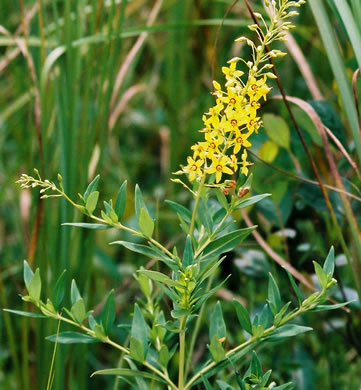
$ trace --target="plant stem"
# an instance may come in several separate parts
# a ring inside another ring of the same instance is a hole
[[[187,316],[185,316],[181,318],[180,322],[180,326],[179,331],[180,329],[179,338],[179,369],[178,384],[178,388],[179,390],[183,390],[184,388],[184,379],[185,357],[185,326],[187,318]]]
[[[197,193],[196,200],[195,198],[195,203],[193,209],[191,223],[189,233],[189,234],[192,239],[193,232],[194,232],[196,216],[199,203],[201,197],[201,193],[205,183],[206,178],[206,174],[205,173],[202,177]]]
[[[232,355],[245,348],[253,343],[256,343],[260,341],[265,337],[269,335],[276,329],[300,314],[305,311],[305,308],[301,306],[298,310],[293,313],[291,313],[282,320],[280,324],[276,327],[273,325],[264,331],[263,335],[260,337],[252,337],[245,342],[232,349],[226,353],[225,359],[229,359]],[[213,361],[213,362],[209,364],[202,369],[190,379],[186,385],[182,390],[186,390],[190,389],[195,382],[210,370],[215,367],[217,363]]]

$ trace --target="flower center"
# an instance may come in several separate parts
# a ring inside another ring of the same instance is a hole
[[[236,119],[232,119],[231,121],[231,125],[234,126],[236,126],[238,122]]]
[[[237,137],[236,140],[236,142],[242,144],[243,142],[243,141],[242,137]]]
[[[236,103],[236,99],[235,98],[231,98],[230,101],[231,104],[235,105]]]
[[[215,149],[216,148],[216,144],[213,142],[212,141],[209,145],[209,146],[211,149]]]
[[[197,171],[197,165],[195,164],[194,163],[191,167],[191,171]]]
[[[222,165],[219,164],[216,166],[216,170],[220,172],[222,171]]]

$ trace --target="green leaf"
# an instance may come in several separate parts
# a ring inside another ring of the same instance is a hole
[[[197,214],[200,219],[202,224],[205,228],[208,233],[210,233],[213,231],[212,216],[211,218],[209,207],[208,207],[203,199],[201,199],[198,205],[198,207]]]
[[[272,312],[274,315],[280,311],[281,309],[281,301],[280,292],[277,284],[272,274],[269,271],[268,295],[268,301],[270,305]]]
[[[331,278],[333,277],[334,269],[335,265],[335,262],[334,249],[332,245],[328,254],[323,267],[323,270],[328,277]]]
[[[149,330],[142,313],[137,304],[135,304],[134,314],[132,323],[131,332],[131,336],[138,341],[133,341],[134,345],[133,346],[133,351],[137,356],[137,360],[144,361],[146,353],[148,346],[148,336]],[[141,349],[138,344],[142,347]],[[142,356],[143,353],[143,358]]]
[[[291,324],[287,324],[278,328],[268,337],[267,338],[268,341],[278,341],[288,337],[290,337],[303,333],[313,330],[311,327],[307,327],[298,325]]]
[[[75,281],[73,278],[71,285],[71,304],[74,305],[80,298],[81,300],[81,296]]]
[[[192,215],[192,213],[188,209],[181,205],[175,202],[168,200],[164,201],[172,208],[175,213],[179,214],[186,223],[189,224],[191,223]]]
[[[190,310],[185,309],[181,307],[177,307],[177,305],[175,305],[175,310],[174,308],[171,312],[171,316],[176,319],[179,319],[183,317],[191,315]]]
[[[290,146],[290,130],[288,125],[286,121],[280,116],[275,115],[270,113],[263,114],[263,124],[265,131],[270,139],[275,142],[279,146],[289,150]]]
[[[216,196],[218,201],[222,207],[226,210],[228,210],[228,201],[226,197],[220,188],[216,188],[215,191]]]
[[[272,390],[290,390],[294,389],[293,384],[292,382],[288,382],[288,383],[278,386],[273,387]]]
[[[86,201],[86,205],[85,206],[89,214],[92,215],[96,207],[98,200],[99,196],[99,192],[97,191],[93,191],[88,197]]]
[[[198,310],[203,303],[207,300],[228,280],[229,276],[226,279],[210,290],[199,297],[198,297],[195,299],[196,303],[194,307],[194,311]]]
[[[279,152],[279,148],[277,144],[270,140],[267,140],[259,149],[259,150],[258,154],[261,159],[269,163],[272,163],[277,156],[278,152]]]
[[[210,340],[212,340],[215,335],[216,335],[218,339],[225,338],[226,336],[226,327],[223,316],[222,309],[220,302],[218,301],[213,312],[210,317],[209,336]]]
[[[147,210],[146,205],[145,205],[141,191],[138,185],[139,184],[136,184],[135,189],[135,211],[137,218],[139,218],[140,212],[141,209],[143,208]]]
[[[60,332],[58,335],[56,334],[46,337],[46,340],[53,342],[57,342],[61,344],[83,344],[94,343],[99,342],[99,340],[95,338],[88,335],[77,332],[69,331],[65,331],[67,332]]]
[[[115,212],[112,206],[112,200],[111,200],[108,202],[104,201],[105,214],[109,217],[111,221],[117,223],[119,219],[117,214]]]
[[[112,226],[107,225],[103,224],[89,223],[63,223],[62,226],[72,226],[77,227],[90,229],[97,230],[103,230],[112,228]]]
[[[139,213],[138,224],[141,231],[146,237],[151,238],[153,234],[154,230],[154,222],[145,208],[141,208]]]
[[[39,268],[37,268],[30,282],[29,287],[29,295],[38,306],[40,302],[41,286],[41,281],[40,272]]]
[[[183,255],[183,259],[182,264],[184,268],[185,268],[190,265],[193,264],[194,259],[193,254],[192,244],[191,239],[189,235],[187,235],[185,247]]]
[[[120,219],[121,219],[124,213],[126,203],[127,185],[127,181],[124,181],[119,190],[116,200],[115,205],[115,209],[114,209],[119,218]]]
[[[26,260],[24,260],[24,280],[28,293],[29,291],[29,289],[30,283],[32,279],[34,274]]]
[[[115,301],[114,290],[111,290],[109,294],[108,295],[101,314],[101,322],[103,326],[105,334],[109,334],[108,333],[113,325],[115,320]]]
[[[299,304],[300,306],[303,300],[303,296],[293,277],[289,271],[285,268],[284,268],[287,273],[288,276],[292,286],[296,294],[298,299]]]
[[[277,284],[271,273],[269,273],[268,295],[268,299],[271,307],[272,312],[275,316],[281,309],[281,299],[279,289]]]
[[[81,325],[85,319],[87,314],[85,309],[85,305],[83,300],[84,299],[80,298],[73,304],[71,308],[71,312],[73,315],[76,321]]]
[[[205,248],[204,253],[201,259],[203,261],[207,258],[213,258],[230,251],[239,245],[257,226],[253,226],[251,227],[237,230],[230,233],[226,234],[219,238],[213,241]]]
[[[14,314],[26,317],[35,318],[46,318],[46,316],[38,313],[35,313],[22,311],[7,309],[2,309],[5,311]]]
[[[88,186],[83,196],[85,203],[92,192],[93,193],[97,189],[100,177],[100,175],[97,175],[93,180]]]
[[[208,345],[208,347],[212,355],[213,359],[216,363],[224,359],[225,357],[225,352],[223,347],[216,334],[215,334],[212,339],[210,345]]]
[[[129,377],[141,377],[161,382],[165,382],[163,379],[155,375],[146,372],[130,369],[116,368],[112,368],[114,369],[109,369],[99,370],[92,373],[91,377],[95,375],[111,375]]]
[[[98,187],[100,176],[101,175],[96,175],[92,182],[90,183],[84,193],[83,197],[85,201],[85,203],[88,199],[91,193],[93,193]]]
[[[140,362],[144,362],[145,358],[145,353],[144,348],[142,342],[135,337],[131,335],[130,340],[130,356],[134,359]]]
[[[184,288],[184,286],[178,282],[171,279],[166,275],[162,273],[156,271],[146,270],[139,270],[138,272],[145,275],[151,279],[155,281],[163,283],[171,287]]]
[[[314,266],[316,274],[322,288],[323,289],[325,289],[327,286],[327,276],[323,269],[322,268],[317,262],[313,261]]]
[[[207,378],[202,375],[201,378],[205,387],[206,390],[213,390],[213,388],[211,384],[210,383]]]
[[[52,295],[52,302],[54,306],[55,309],[58,310],[60,305],[62,302],[64,297],[65,291],[65,275],[66,271],[65,269],[59,277],[55,285]]]
[[[315,309],[309,310],[313,312],[318,312],[330,310],[333,310],[341,308],[355,301],[356,300],[352,300],[345,302],[336,304],[328,305],[319,305],[314,308]]]
[[[237,316],[241,326],[245,330],[251,335],[252,335],[252,326],[249,314],[245,307],[238,301],[234,299],[233,304],[236,310]]]
[[[159,252],[154,248],[149,247],[144,245],[123,241],[117,241],[109,243],[112,245],[115,244],[121,245],[134,252],[142,254],[150,258],[160,260],[164,262],[171,268],[176,271],[178,268],[177,264],[170,258],[164,254]]]
[[[163,344],[159,352],[159,356],[158,361],[161,366],[165,368],[167,368],[168,363],[170,358],[170,356],[168,348],[165,344]]]
[[[257,355],[255,351],[252,352],[251,369],[251,373],[257,377],[257,378],[261,378],[263,374],[261,363],[259,360]]]
[[[235,210],[241,209],[249,206],[258,202],[267,197],[271,196],[271,194],[265,193],[267,194],[262,194],[253,196],[246,199],[242,200],[236,205]]]

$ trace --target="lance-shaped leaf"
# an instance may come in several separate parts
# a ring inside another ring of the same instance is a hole
[[[86,202],[90,195],[92,193],[97,190],[98,185],[100,177],[100,175],[97,175],[93,180],[88,186],[83,196],[85,202]]]
[[[206,377],[202,376],[201,377],[201,378],[205,387],[206,390],[213,390],[213,387],[212,386]]]
[[[327,286],[327,275],[323,269],[317,262],[313,261],[314,266],[317,277],[322,288],[323,289],[325,289]]]
[[[202,257],[201,258],[203,261],[207,259],[216,257],[222,254],[230,251],[239,245],[257,226],[253,226],[251,227],[237,230],[233,232],[226,234],[219,238],[211,242],[205,249]]]
[[[345,302],[336,304],[328,305],[319,305],[315,307],[315,308],[310,311],[314,312],[318,312],[330,310],[333,310],[341,308],[355,301],[356,300],[352,300]]]
[[[267,339],[269,341],[278,341],[288,337],[290,337],[303,333],[313,330],[311,327],[307,327],[293,324],[287,324],[278,328],[274,331],[272,333]]]
[[[241,326],[246,331],[251,335],[252,335],[252,326],[249,314],[248,312],[242,304],[238,301],[234,299],[233,302],[234,306],[236,310],[237,316]]]
[[[194,259],[193,256],[193,252],[191,239],[189,235],[187,235],[185,247],[183,255],[183,259],[182,264],[184,268],[192,264]]]
[[[333,246],[332,246],[325,261],[323,268],[323,270],[328,277],[331,278],[332,278],[334,272],[335,262],[334,250]]]
[[[41,287],[41,281],[40,272],[39,268],[37,268],[30,282],[29,287],[29,295],[36,304],[37,305],[39,305],[40,301]]]
[[[211,341],[213,339],[214,335],[217,335],[218,339],[222,339],[226,337],[226,327],[223,316],[222,309],[220,302],[218,301],[213,312],[210,317],[209,337]]]
[[[127,185],[127,181],[125,180],[121,186],[117,195],[117,196],[114,209],[119,219],[121,219],[124,213],[126,203]]]
[[[80,298],[73,304],[71,308],[71,312],[74,317],[75,320],[81,325],[85,319],[87,315],[84,302],[82,298]]]
[[[99,342],[99,340],[95,338],[88,335],[77,332],[69,331],[65,331],[67,332],[60,332],[58,335],[56,334],[46,337],[46,340],[53,342],[57,342],[61,344],[83,344],[94,343]]]
[[[151,238],[153,234],[154,228],[154,222],[152,218],[150,216],[148,212],[145,208],[141,208],[139,214],[138,223],[140,230],[146,237]]]
[[[276,315],[281,309],[281,299],[279,289],[277,284],[271,273],[269,273],[268,295],[268,300],[273,314]]]
[[[228,210],[228,201],[226,197],[220,188],[216,188],[215,191],[216,196],[218,201],[222,207],[226,210]]]
[[[285,269],[287,273],[292,286],[295,292],[298,299],[299,304],[300,306],[303,300],[303,296],[293,277],[289,271],[285,268],[283,269]]]
[[[168,348],[165,344],[163,344],[159,352],[159,354],[158,363],[163,367],[167,368],[168,363],[170,358],[170,356]]]
[[[62,226],[70,226],[83,228],[95,230],[103,230],[112,228],[112,226],[107,225],[103,224],[93,223],[63,223]]]
[[[149,331],[146,323],[142,313],[137,304],[135,304],[134,314],[132,323],[130,345],[130,353],[133,358],[139,361],[144,362],[145,358],[148,347],[148,335]]]
[[[101,323],[103,327],[105,334],[109,334],[108,333],[113,325],[115,320],[115,301],[114,290],[111,290],[109,294],[108,295],[101,314]]]
[[[264,194],[252,196],[246,199],[242,200],[236,205],[235,210],[238,210],[249,206],[258,202],[267,197],[271,196],[272,195],[267,193],[265,194]]]
[[[144,202],[143,198],[142,193],[138,185],[139,184],[136,184],[135,189],[135,211],[137,218],[139,218],[140,210],[143,208],[147,210],[148,211]]]
[[[54,306],[55,309],[58,310],[63,300],[65,292],[65,276],[66,270],[64,270],[62,274],[59,277],[55,285],[52,296],[52,302]]]
[[[146,270],[139,270],[138,272],[145,275],[149,278],[155,281],[163,283],[169,287],[185,288],[184,287],[184,286],[177,281],[175,281],[171,279],[166,275],[162,273],[156,271]]]
[[[209,344],[208,347],[212,355],[213,359],[215,362],[219,362],[225,358],[225,352],[220,340],[219,339],[217,335],[216,336],[215,334],[211,340],[210,346]]]
[[[257,378],[261,378],[263,374],[261,363],[255,351],[253,351],[252,354],[251,369],[251,373],[257,377]]]
[[[198,209],[197,212],[198,216],[200,219],[202,224],[205,228],[208,233],[211,233],[213,229],[212,217],[211,216],[209,208],[203,199],[201,199],[198,205]]]
[[[160,382],[165,382],[163,379],[155,375],[145,372],[131,369],[117,368],[112,368],[114,369],[109,369],[99,370],[95,372],[91,375],[91,377],[95,375],[114,375],[122,377],[142,377],[147,379],[154,380]]]
[[[81,300],[81,296],[75,281],[73,278],[71,285],[71,304],[74,305],[80,298]]]
[[[172,208],[175,213],[179,214],[184,221],[188,224],[192,223],[191,222],[192,217],[192,213],[186,208],[178,203],[168,200],[164,201]]]
[[[34,274],[26,260],[24,260],[24,280],[28,293],[29,291],[29,289],[30,283],[32,279]]]
[[[86,209],[90,215],[93,213],[96,208],[99,196],[99,192],[97,191],[93,191],[88,197],[86,201],[86,206],[85,204]]]
[[[7,309],[2,309],[5,311],[14,314],[26,317],[33,318],[46,318],[46,316],[38,313],[28,312],[15,310]]]

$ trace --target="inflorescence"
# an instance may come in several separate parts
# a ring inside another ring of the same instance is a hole
[[[252,49],[252,61],[247,62],[238,56],[228,61],[229,65],[221,68],[226,80],[223,90],[218,81],[213,81],[214,90],[213,94],[216,99],[216,105],[212,107],[203,115],[202,119],[205,126],[201,131],[204,135],[205,140],[197,143],[191,147],[193,154],[187,158],[187,164],[177,174],[186,173],[190,181],[196,180],[201,181],[206,175],[215,174],[215,180],[217,184],[221,182],[223,174],[233,175],[240,165],[240,172],[247,176],[251,162],[247,161],[248,156],[247,149],[252,145],[249,139],[253,132],[257,134],[262,124],[258,111],[260,107],[260,99],[265,99],[271,89],[267,84],[267,80],[277,78],[270,70],[274,66],[268,62],[270,58],[282,57],[287,54],[279,50],[266,51],[266,46],[277,40],[286,41],[285,33],[295,26],[286,19],[299,14],[295,11],[288,10],[292,7],[300,7],[306,0],[290,1],[286,0],[272,1],[265,0],[264,5],[270,17],[269,25],[267,24],[260,13],[253,14],[261,23],[248,26],[250,30],[256,32],[259,42],[259,46],[246,37],[237,38],[235,42],[244,42]],[[245,81],[244,72],[236,68],[241,61],[246,65],[247,73],[247,78]],[[239,161],[238,155],[242,155]]]

